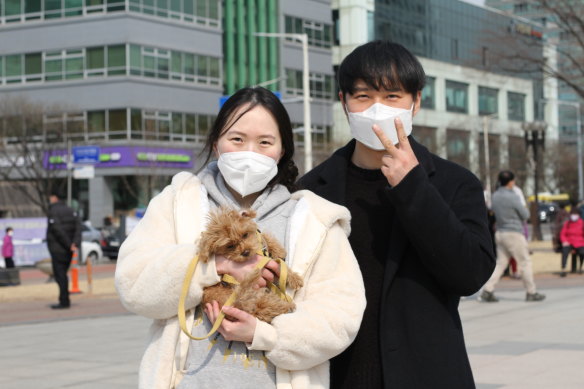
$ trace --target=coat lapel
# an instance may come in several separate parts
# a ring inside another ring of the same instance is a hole
[[[325,198],[330,201],[345,206],[346,204],[346,179],[349,162],[355,147],[355,140],[353,140],[337,151],[330,157],[329,162],[324,167],[320,174],[320,178],[324,184],[318,187],[318,195]]]

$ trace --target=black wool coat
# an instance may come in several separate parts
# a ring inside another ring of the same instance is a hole
[[[46,238],[49,251],[53,258],[70,258],[71,252],[70,248],[73,242],[76,244],[79,250],[81,250],[81,232],[82,226],[77,214],[74,210],[61,201],[49,205],[47,233]]]
[[[396,217],[387,223],[387,235],[390,242],[385,265],[385,272],[381,298],[380,329],[380,349],[384,387],[393,389],[440,388],[458,389],[475,387],[465,346],[458,308],[460,297],[476,293],[493,273],[495,263],[482,187],[478,179],[465,168],[432,154],[410,136],[410,143],[419,163],[396,187],[386,187],[387,203],[394,207]],[[355,145],[354,139],[300,179],[299,186],[338,204],[345,205],[346,173]]]

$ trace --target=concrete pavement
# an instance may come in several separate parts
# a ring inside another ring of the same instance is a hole
[[[23,272],[23,286],[0,288],[0,387],[4,389],[109,388],[136,388],[138,367],[150,321],[126,312],[114,295],[112,277],[115,264],[96,265],[96,280],[103,284],[98,288],[94,287],[94,294],[73,295],[71,310],[53,311],[47,307],[56,300],[56,284],[44,284],[46,276],[38,276],[32,268]],[[498,303],[479,303],[474,295],[461,301],[460,307],[470,359],[478,389],[560,388],[565,389],[584,388],[584,275],[571,274],[566,278],[560,278],[551,271],[537,271],[536,280],[539,291],[548,295],[544,302],[526,303],[521,281],[505,277],[497,287],[496,294],[502,300]],[[559,263],[558,255],[547,253],[546,266]],[[86,291],[86,284],[80,282],[81,289]]]

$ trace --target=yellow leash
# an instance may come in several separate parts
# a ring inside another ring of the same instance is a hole
[[[187,328],[186,321],[185,303],[189,288],[199,260],[199,256],[197,254],[190,263],[187,269],[180,294],[178,308],[178,317],[181,330],[190,338],[194,340],[203,340],[214,334],[220,326],[226,315],[221,310],[211,329],[207,335],[200,337],[193,336]],[[269,286],[271,291],[278,293],[281,298],[291,302],[292,298],[286,294],[287,266],[285,262],[280,258],[273,259],[269,255],[265,247],[262,250],[255,253],[263,257],[255,268],[261,269],[272,259],[280,264],[280,270],[279,285],[277,286],[272,283]],[[222,275],[222,281],[235,285],[239,284],[238,280],[227,274]],[[234,290],[223,306],[231,306],[237,297]],[[263,247],[263,242],[260,231],[257,231],[256,234],[260,242],[260,247]]]

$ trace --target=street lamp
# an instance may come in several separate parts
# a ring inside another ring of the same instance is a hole
[[[253,35],[261,37],[267,37],[290,38],[298,40],[302,43],[303,59],[303,92],[304,114],[304,170],[307,172],[312,169],[312,153],[311,130],[310,94],[309,83],[308,47],[308,34],[280,33],[270,33],[258,32]]]
[[[535,201],[531,211],[531,218],[533,229],[533,240],[538,241],[542,241],[542,235],[539,220],[539,202],[538,198],[539,188],[538,182],[539,174],[539,157],[538,150],[544,148],[545,144],[545,130],[547,126],[544,122],[535,122],[531,123],[524,123],[523,126],[525,139],[526,149],[530,146],[532,147],[534,163],[534,183]]]
[[[483,135],[485,162],[485,172],[486,200],[487,205],[490,209],[491,203],[491,189],[490,166],[489,146],[488,137],[488,126],[490,118],[496,118],[498,114],[496,113],[483,116]]]

